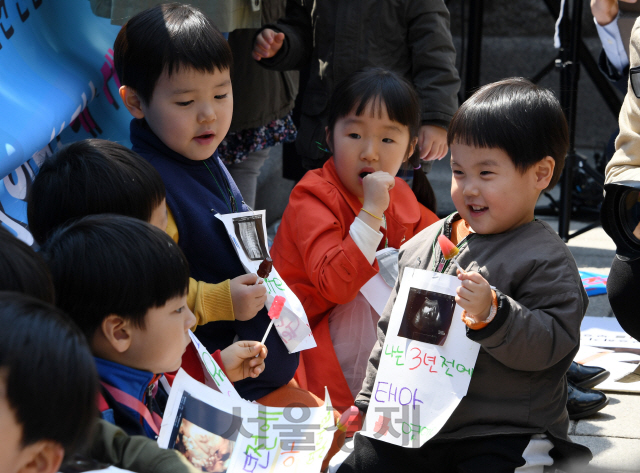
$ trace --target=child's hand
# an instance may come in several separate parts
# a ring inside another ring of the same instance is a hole
[[[267,355],[267,347],[256,341],[238,341],[221,351],[221,358],[223,362],[225,370],[230,381],[234,382],[248,377],[255,378],[261,374],[264,370],[265,366],[264,360]]]
[[[432,125],[424,125],[420,127],[418,144],[420,155],[420,159],[425,160],[438,160],[443,158],[448,152],[447,137],[447,130],[438,126]]]
[[[259,62],[262,58],[272,58],[281,48],[285,37],[284,33],[276,33],[273,29],[266,28],[259,33],[256,37],[252,54],[252,57]]]
[[[388,208],[390,201],[389,191],[395,186],[395,178],[388,173],[383,171],[377,171],[364,177],[363,182],[363,208],[380,218]],[[378,226],[382,223],[378,220]]]
[[[462,272],[458,269],[458,279],[462,281],[462,286],[457,288],[456,303],[466,310],[469,315],[473,316],[475,322],[483,322],[489,317],[492,300],[492,291],[490,285],[483,276],[476,272]]]
[[[263,308],[267,298],[266,294],[267,290],[264,284],[255,284],[258,278],[256,274],[245,274],[230,280],[230,289],[234,314],[236,320],[245,321],[252,319],[257,314],[259,310]]]

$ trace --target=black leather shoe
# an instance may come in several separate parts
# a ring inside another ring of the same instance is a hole
[[[584,366],[573,361],[567,373],[567,379],[576,386],[583,388],[592,388],[609,377],[610,373],[602,367]]]
[[[591,389],[585,389],[576,386],[569,381],[568,384],[568,391],[567,408],[570,420],[577,420],[594,414],[604,408],[610,401],[603,392]]]

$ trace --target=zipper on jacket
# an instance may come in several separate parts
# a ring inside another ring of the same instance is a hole
[[[153,415],[154,411],[153,410],[153,391],[155,388],[155,383],[153,382],[148,385],[148,386],[146,390],[146,403],[145,403],[150,413]]]

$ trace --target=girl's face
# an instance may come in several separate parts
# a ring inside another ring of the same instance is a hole
[[[408,127],[389,119],[385,104],[372,99],[367,105],[364,111],[360,116],[356,116],[355,110],[337,120],[333,130],[326,129],[327,141],[333,153],[338,176],[343,184],[350,192],[358,197],[363,199],[363,179],[367,174],[379,171],[383,171],[395,176],[403,162],[413,153],[418,138],[411,139]]]

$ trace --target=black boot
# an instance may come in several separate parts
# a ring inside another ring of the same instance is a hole
[[[570,420],[577,420],[594,414],[605,407],[608,404],[609,400],[603,392],[591,389],[586,389],[575,386],[572,382],[568,381],[568,389],[567,408]]]
[[[573,361],[567,373],[567,379],[576,386],[583,388],[592,388],[609,377],[610,373],[602,367],[583,366]]]

